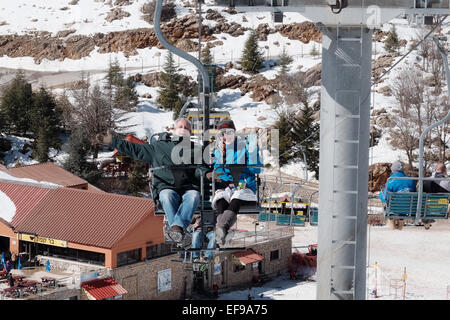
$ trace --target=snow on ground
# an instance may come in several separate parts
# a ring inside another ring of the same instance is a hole
[[[11,149],[5,153],[3,159],[6,166],[10,167],[19,162],[21,165],[29,165],[38,163],[39,162],[31,158],[31,154],[32,152],[29,147],[32,142],[31,139],[14,136],[7,136],[5,138],[11,142]],[[26,153],[22,152],[27,144],[28,146]]]
[[[450,258],[448,254],[450,245],[450,222],[439,220],[428,230],[408,224],[401,230],[393,230],[386,226],[368,226],[368,248],[367,289],[367,299],[389,300],[402,299],[402,289],[389,288],[391,281],[402,280],[406,269],[406,287],[405,296],[406,300],[446,300],[447,285],[450,289]],[[267,282],[263,287],[253,287],[250,292],[254,300],[272,299],[277,300],[316,300],[317,275],[311,277],[311,281],[290,280],[287,272]],[[303,227],[294,227],[293,251],[306,252],[305,245],[317,243],[317,227],[307,225]],[[219,299],[228,300],[246,300],[249,290],[245,289],[220,294]],[[375,263],[377,263],[377,289],[378,299],[372,293],[375,287]]]

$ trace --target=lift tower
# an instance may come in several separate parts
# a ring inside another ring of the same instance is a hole
[[[372,38],[372,30],[395,18],[406,14],[415,16],[450,15],[449,0],[215,0],[213,5],[234,7],[239,12],[252,11],[257,12],[272,11],[275,22],[282,22],[283,12],[296,12],[317,23],[323,33],[321,106],[320,115],[320,168],[319,201],[320,212],[318,226],[318,276],[317,299],[366,299],[366,265],[369,141]]]

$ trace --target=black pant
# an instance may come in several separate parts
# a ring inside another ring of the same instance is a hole
[[[216,227],[222,228],[227,232],[231,227],[236,222],[240,207],[246,201],[238,199],[234,199],[229,203],[224,199],[220,199],[216,202],[217,214],[217,222]]]

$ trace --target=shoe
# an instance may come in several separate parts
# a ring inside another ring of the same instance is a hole
[[[229,231],[226,235],[224,240],[225,242],[225,246],[229,246],[234,236],[235,232],[233,231]]]
[[[226,233],[224,229],[219,227],[217,227],[215,231],[215,239],[216,243],[220,246],[223,246],[225,242]]]
[[[174,242],[170,236],[169,233],[169,231],[166,226],[163,229],[163,231],[165,243],[174,243]]]
[[[179,241],[178,246],[184,249],[189,249],[191,246],[192,242],[192,238],[189,232],[183,232],[182,235],[182,239]]]
[[[177,226],[172,226],[168,232],[168,238],[174,242],[176,243],[180,243],[182,241],[183,237],[183,230],[181,227]]]

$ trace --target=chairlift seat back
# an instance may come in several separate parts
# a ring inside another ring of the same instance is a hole
[[[392,192],[388,192],[388,199],[386,209],[386,218],[404,219],[413,218],[416,216],[418,196],[417,192],[412,193],[410,192],[398,193]],[[450,193],[423,193],[421,218],[446,219],[448,218],[448,208]]]

